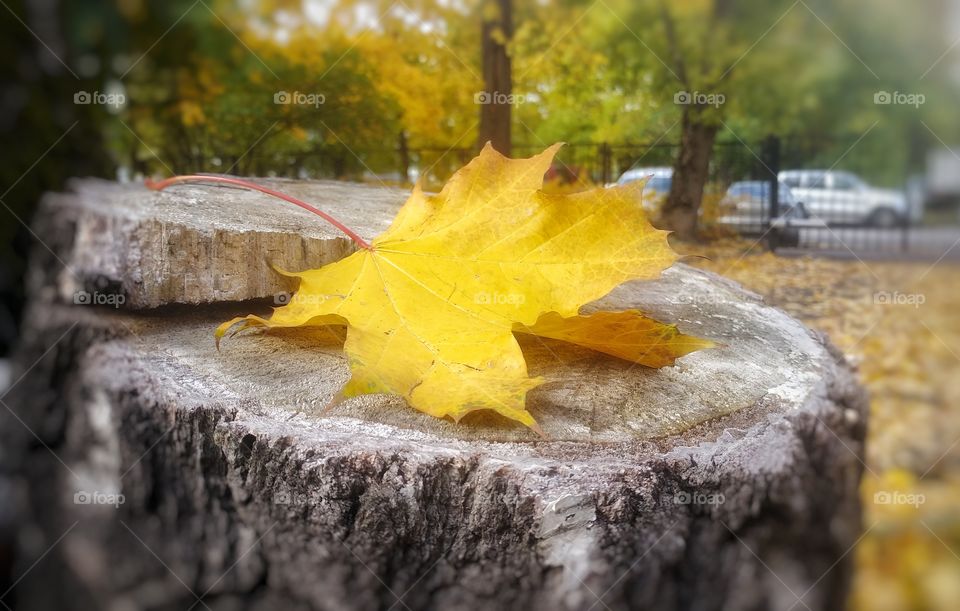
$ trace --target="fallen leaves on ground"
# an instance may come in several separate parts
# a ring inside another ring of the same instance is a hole
[[[855,365],[872,398],[865,474],[861,489],[866,533],[856,551],[857,570],[849,606],[856,611],[902,611],[906,609],[952,611],[960,598],[960,415],[960,267],[945,261],[933,266],[933,261],[914,263],[779,257],[738,241],[700,249],[709,259],[692,263],[731,277],[764,296],[767,301],[825,332]]]

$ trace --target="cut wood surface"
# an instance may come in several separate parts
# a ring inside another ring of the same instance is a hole
[[[161,192],[147,190],[144,186],[88,179],[71,181],[69,192],[47,194],[42,202],[36,229],[55,250],[61,264],[50,268],[57,276],[52,284],[69,301],[76,291],[112,290],[124,293],[127,308],[150,308],[173,303],[197,304],[271,297],[291,288],[290,281],[277,274],[269,265],[285,269],[314,268],[339,259],[354,248],[352,242],[339,231],[311,213],[261,193],[223,185],[180,185]],[[365,237],[372,237],[385,230],[407,195],[407,191],[328,181],[297,181],[281,179],[256,179],[261,184],[281,190],[330,212]]]
[[[393,396],[366,396],[324,409],[349,372],[335,331],[323,329],[240,334],[214,349],[213,329],[233,315],[269,311],[270,294],[290,288],[274,283],[267,261],[298,271],[347,252],[349,246],[308,213],[253,203],[261,196],[203,185],[165,194],[98,181],[79,181],[71,194],[48,196],[36,232],[50,248],[38,248],[32,264],[31,302],[18,362],[23,377],[10,394],[2,442],[17,466],[2,475],[9,486],[25,491],[16,506],[38,537],[23,544],[21,562],[26,567],[72,525],[79,523],[16,588],[21,600],[67,608],[187,608],[199,599],[211,609],[667,609],[841,609],[850,575],[849,549],[860,534],[858,487],[867,403],[849,368],[824,338],[727,279],[678,264],[656,281],[627,284],[586,309],[636,308],[722,345],[681,358],[675,366],[655,371],[554,341],[522,338],[531,374],[548,379],[527,401],[548,439],[493,415],[472,415],[457,424],[418,413]],[[371,237],[387,226],[403,196],[397,191],[342,184],[288,182],[278,186],[339,215]],[[119,309],[74,304],[71,295],[83,287],[131,296]],[[78,492],[123,494],[119,507],[73,502]],[[245,269],[224,255],[223,244],[243,244]],[[43,585],[46,578],[66,584],[55,591]],[[212,288],[222,271],[232,282]]]

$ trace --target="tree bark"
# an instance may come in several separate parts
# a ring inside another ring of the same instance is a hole
[[[696,107],[687,106],[683,113],[680,151],[675,162],[670,192],[662,212],[662,219],[666,228],[674,231],[678,238],[685,241],[696,240],[699,212],[705,185],[707,181],[713,145],[718,128],[715,124],[706,123],[698,118],[700,114]]]
[[[718,122],[705,119],[710,109],[691,98],[683,108],[680,151],[675,162],[671,189],[662,212],[662,220],[666,228],[673,230],[678,238],[685,241],[695,240],[704,187],[707,181],[713,145],[718,128]],[[667,42],[668,54],[674,67],[672,72],[689,96],[715,90],[718,85],[728,79],[733,69],[732,64],[721,75],[719,81],[706,86],[700,91],[693,85],[712,72],[713,56],[705,50],[700,55],[699,59],[685,57],[678,36],[676,24],[666,1],[661,0],[660,13]],[[732,3],[728,0],[716,0],[713,6],[712,19],[717,31],[721,29],[718,23],[732,11]]]
[[[409,180],[410,159],[410,155],[406,131],[400,129],[398,136],[399,173],[400,184],[407,184]]]
[[[512,12],[512,0],[488,0],[482,4],[483,17],[481,26],[482,54],[482,70],[485,90],[477,95],[475,99],[480,105],[479,145],[490,142],[495,149],[506,156],[511,154],[511,125],[512,83],[511,60],[508,52],[507,45],[513,35]]]
[[[253,311],[266,315],[274,301],[233,302],[269,293],[267,252],[296,269],[310,268],[336,245],[306,213],[264,215],[259,193],[196,186],[161,195],[133,185],[77,180],[74,193],[45,198],[34,229],[40,240],[31,259],[30,305],[13,377],[17,381],[0,410],[0,535],[15,548],[16,587],[0,599],[13,609],[209,609],[213,611],[325,610],[578,611],[583,609],[737,611],[843,608],[860,521],[858,493],[867,413],[866,397],[840,354],[824,338],[730,281],[680,264],[657,280],[626,284],[584,311],[637,308],[721,343],[660,370],[646,369],[563,343],[522,342],[529,371],[550,381],[528,395],[528,406],[550,438],[542,441],[523,426],[490,417],[455,423],[415,412],[394,396],[364,396],[324,409],[350,373],[341,349],[324,330],[301,329],[234,338],[217,352],[211,334],[219,322]],[[282,188],[311,201],[336,201],[368,224],[356,227],[367,238],[386,228],[397,206],[396,190],[315,181],[283,181]],[[60,265],[67,266],[86,290],[128,297],[119,309],[79,302]],[[299,251],[304,259],[297,267],[286,258]]]

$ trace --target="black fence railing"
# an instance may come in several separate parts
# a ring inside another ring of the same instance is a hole
[[[857,253],[864,251],[903,252],[911,247],[911,229],[922,217],[922,204],[910,202],[902,191],[874,187],[858,175],[837,167],[848,161],[856,138],[814,142],[770,137],[761,141],[721,140],[714,144],[700,211],[701,226],[712,231],[725,231],[765,240],[773,248],[798,248]],[[576,186],[601,185],[650,177],[644,193],[644,205],[655,218],[670,190],[673,166],[680,149],[679,144],[658,142],[649,144],[617,143],[570,143],[561,149],[547,177],[552,182]],[[368,178],[404,183],[422,179],[429,185],[438,186],[476,154],[476,147],[408,146],[402,142],[399,148],[354,152],[363,162]],[[512,156],[523,157],[542,151],[546,145],[523,143],[513,145]]]

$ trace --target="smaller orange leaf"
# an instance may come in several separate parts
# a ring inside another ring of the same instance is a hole
[[[603,311],[588,315],[580,315],[566,318],[555,312],[549,312],[540,316],[533,326],[517,325],[514,331],[565,341],[649,367],[656,368],[672,365],[676,359],[697,350],[715,347],[714,343],[708,340],[682,334],[675,325],[664,324],[645,316],[635,309],[618,312]]]

